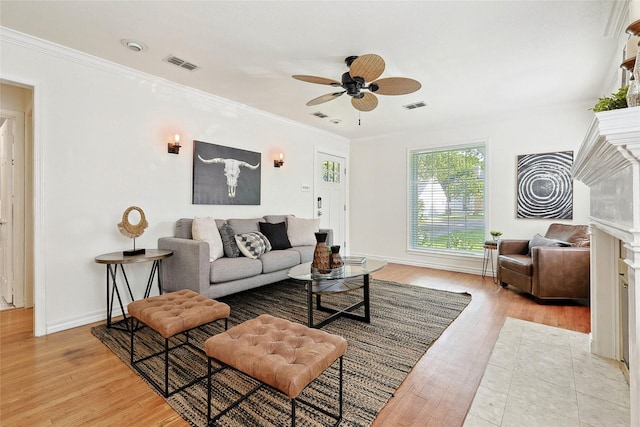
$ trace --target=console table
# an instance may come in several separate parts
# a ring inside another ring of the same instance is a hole
[[[288,277],[306,283],[307,295],[308,327],[320,328],[340,317],[346,317],[365,322],[370,324],[370,294],[369,289],[370,275],[386,266],[388,262],[381,260],[368,259],[364,264],[344,264],[345,272],[340,278],[322,279],[314,279],[311,274],[311,263],[306,263],[293,267],[288,273]],[[363,290],[363,299],[341,310],[336,310],[322,305],[321,300],[322,295],[353,291],[362,288]],[[313,324],[313,295],[316,295],[316,308],[321,311],[331,313],[331,315],[317,324]],[[364,315],[358,315],[351,313],[354,309],[364,306]],[[363,276],[363,283],[346,281],[355,278]]]
[[[146,249],[145,253],[131,256],[124,256],[122,252],[114,252],[100,255],[95,257],[95,262],[99,264],[105,264],[107,268],[106,287],[107,315],[107,327],[117,329],[128,330],[128,326],[127,317],[125,313],[124,306],[117,284],[116,277],[119,268],[122,273],[130,299],[134,300],[133,294],[124,268],[124,264],[130,264],[152,262],[152,265],[143,298],[147,298],[150,293],[154,279],[157,273],[157,280],[159,293],[162,294],[162,287],[160,270],[162,260],[173,255],[173,251],[168,250]],[[118,300],[124,319],[117,322],[112,322],[112,311],[115,298]],[[125,327],[120,326],[119,323],[124,321]]]

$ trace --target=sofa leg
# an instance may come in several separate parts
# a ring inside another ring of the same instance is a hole
[[[508,286],[508,284],[504,282],[500,282],[500,283],[503,288],[507,288]]]

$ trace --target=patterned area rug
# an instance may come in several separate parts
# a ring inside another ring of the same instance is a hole
[[[345,337],[349,343],[344,359],[344,409],[342,426],[368,426],[400,385],[415,363],[468,304],[472,298],[469,294],[461,294],[371,279],[371,324],[340,317],[322,330]],[[302,323],[306,323],[306,292],[303,284],[292,281],[284,281],[219,299],[231,306],[230,327],[264,313]],[[290,402],[280,394],[265,387],[217,421],[219,426],[276,425],[289,425]],[[183,391],[170,397],[166,401],[193,426],[206,426],[206,379]],[[226,369],[215,376],[212,410],[214,414],[258,383]],[[172,353],[171,384],[186,384],[194,375],[206,375],[206,357],[188,347],[183,347]],[[301,393],[304,399],[335,413],[338,385],[338,362]],[[94,334],[128,365],[130,334],[101,325],[91,329]],[[148,327],[136,332],[136,356],[140,357],[163,348],[163,343]],[[329,417],[299,404],[296,419],[299,425],[326,425],[332,423]],[[323,296],[323,306],[345,307],[363,296],[361,290],[347,293]],[[191,334],[191,340],[200,343],[224,329],[223,324],[213,324]],[[153,378],[160,379],[163,374],[163,359],[153,358],[145,363]],[[316,311],[313,316],[316,323],[327,315]]]

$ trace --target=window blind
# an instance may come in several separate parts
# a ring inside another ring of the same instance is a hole
[[[409,152],[409,210],[410,214],[409,235],[409,249],[420,250],[426,249],[448,251],[482,252],[485,233],[485,143],[442,149],[418,149]]]

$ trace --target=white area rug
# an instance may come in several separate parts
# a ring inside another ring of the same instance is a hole
[[[512,318],[507,318],[503,326],[463,427],[527,427],[531,426],[628,427],[630,422],[629,401],[629,386],[618,362],[589,353],[589,335]]]

